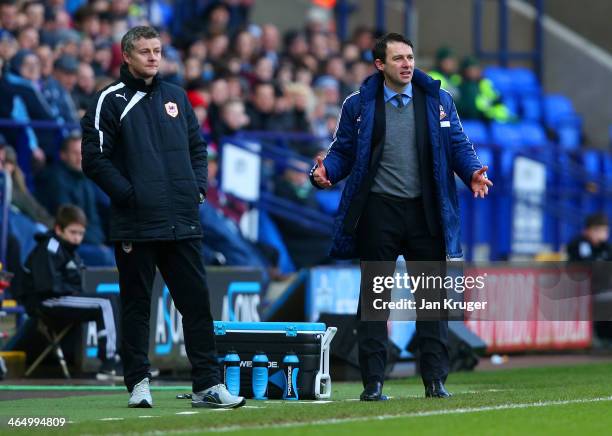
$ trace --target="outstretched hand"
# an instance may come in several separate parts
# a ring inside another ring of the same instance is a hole
[[[488,166],[483,166],[482,168],[474,172],[472,176],[471,183],[471,189],[475,198],[479,196],[483,199],[488,193],[489,187],[493,186],[493,183],[487,178],[486,171],[488,170]]]
[[[321,188],[324,189],[328,188],[332,186],[332,184],[327,177],[327,173],[321,157],[316,158],[317,167],[313,174],[315,183]]]

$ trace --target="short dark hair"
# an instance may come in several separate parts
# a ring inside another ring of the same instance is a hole
[[[585,221],[585,228],[590,228],[600,226],[608,226],[609,224],[608,218],[606,214],[604,213],[595,213],[588,216],[587,217]]]
[[[384,63],[386,59],[386,54],[387,44],[390,42],[400,42],[408,45],[412,48],[414,48],[413,43],[402,35],[398,33],[387,33],[376,40],[375,45],[372,51],[373,60],[380,59]]]
[[[55,221],[55,225],[59,227],[62,231],[67,227],[72,224],[79,224],[87,228],[87,218],[84,212],[80,207],[70,204],[60,205],[56,214]]]
[[[121,48],[122,52],[131,52],[134,48],[134,44],[137,40],[142,38],[147,39],[160,39],[160,35],[158,31],[154,28],[150,26],[136,26],[128,31],[122,38],[121,43]]]

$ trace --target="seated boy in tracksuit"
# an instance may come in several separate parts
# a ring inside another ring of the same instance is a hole
[[[117,346],[120,342],[117,329],[119,311],[115,299],[83,293],[82,280],[83,263],[76,250],[82,241],[86,230],[87,222],[85,214],[79,207],[72,205],[63,205],[58,209],[53,230],[35,235],[37,244],[25,262],[22,294],[20,298],[28,313],[35,316],[41,314],[50,319],[61,321],[95,321],[97,326],[98,340],[98,356],[102,362],[102,367],[96,377],[101,380],[123,377]]]

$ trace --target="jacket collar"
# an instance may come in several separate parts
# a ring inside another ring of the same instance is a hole
[[[379,89],[382,89],[382,84],[384,81],[382,73],[376,72],[365,79],[359,90],[363,100],[374,100]],[[441,81],[432,79],[431,77],[419,69],[415,69],[414,71],[412,83],[420,87],[429,95],[435,97],[438,95]]]
[[[147,92],[151,92],[158,87],[159,83],[159,73],[154,77],[151,85],[146,85],[144,79],[135,78],[130,72],[125,64],[122,64],[120,70],[120,80],[125,83],[128,88],[138,91]]]
[[[54,229],[51,229],[46,232],[42,233],[35,233],[34,238],[38,243],[42,243],[43,240],[45,244],[51,239],[55,239],[60,245],[62,247],[68,251],[72,256],[75,252],[79,246],[71,243],[65,240],[61,237],[55,233]]]

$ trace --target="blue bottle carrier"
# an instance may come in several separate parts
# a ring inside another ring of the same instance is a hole
[[[330,356],[330,344],[337,331],[337,327],[327,327],[322,323],[280,322],[233,322],[215,321],[214,325],[219,359],[222,363],[225,355],[231,350],[235,350],[240,358],[240,395],[249,398],[253,398],[252,383],[252,359],[257,351],[265,352],[269,360],[267,399],[281,399],[285,386],[285,377],[283,373],[283,359],[288,352],[295,352],[299,359],[298,394],[300,399],[327,399],[331,397]]]

